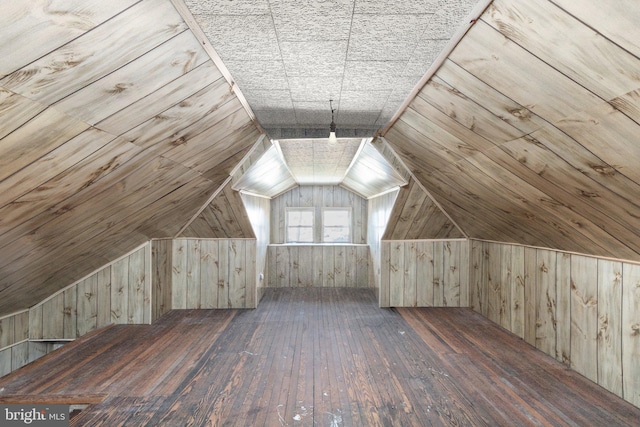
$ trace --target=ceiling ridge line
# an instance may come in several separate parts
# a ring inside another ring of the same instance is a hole
[[[468,32],[486,11],[489,6],[493,3],[493,0],[481,0],[471,11],[467,17],[468,23],[464,27],[460,27],[445,47],[435,59],[422,78],[418,81],[405,100],[401,105],[393,116],[382,130],[378,131],[379,136],[384,136],[391,128],[409,106],[413,100],[435,74]]]
[[[411,170],[407,167],[405,163],[395,151],[389,143],[382,135],[377,138],[382,141],[395,157],[402,166],[408,172],[410,176],[415,182],[425,193],[433,202],[438,208],[452,223],[460,232],[466,239],[470,238],[468,235],[449,214],[424,186],[416,177]]]
[[[200,26],[197,23],[193,15],[186,5],[184,0],[170,0],[177,12],[182,18],[194,36],[200,43],[202,47],[214,63],[230,86],[230,90],[234,93],[251,120],[258,128],[261,133],[266,133],[262,127],[246,98],[233,78],[230,72]]]

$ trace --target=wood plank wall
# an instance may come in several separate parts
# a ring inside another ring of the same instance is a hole
[[[332,245],[270,245],[268,249],[268,260],[269,264],[268,287],[374,287],[373,283],[369,279],[370,258],[368,245]]]
[[[253,196],[246,194],[241,194],[249,219],[251,222],[256,238],[256,268],[257,304],[263,296],[263,290],[266,285],[267,269],[267,249],[270,237],[270,212],[271,200],[263,197]]]
[[[171,268],[159,266],[157,270],[171,273],[171,277],[166,277],[165,281],[170,279],[171,301],[171,308],[176,309],[225,308],[255,308],[257,303],[256,290],[256,239],[173,239],[172,244],[172,253],[170,258]]]
[[[370,258],[372,278],[372,284],[376,289],[380,289],[381,259],[381,239],[385,232],[387,226],[388,220],[398,194],[398,189],[368,200],[367,242],[370,249]]]
[[[112,323],[119,324],[149,324],[151,320],[151,286],[148,271],[151,261],[150,248],[147,244],[91,275],[53,295],[29,310],[29,339],[36,340],[74,339],[92,330]]]
[[[444,214],[440,208],[424,190],[415,179],[410,178],[408,185],[399,189],[395,204],[391,213],[383,239],[387,240],[442,239],[464,238],[465,237],[452,221]]]
[[[470,303],[473,309],[605,388],[635,405],[640,407],[640,264],[529,247],[471,240]]]
[[[67,287],[29,309],[4,317],[0,319],[0,377],[49,353],[67,341],[72,340],[100,327],[114,323],[118,324],[151,323],[151,287],[149,276],[151,257],[149,245],[144,245],[131,253]]]
[[[152,321],[154,322],[164,314],[172,309],[172,292],[171,279],[173,263],[172,254],[173,256],[173,242],[170,238],[169,239],[155,240],[151,241],[152,253],[152,305],[151,309],[152,315]]]
[[[467,240],[459,239],[455,240],[435,240],[381,241],[381,282],[379,294],[380,307],[467,307],[469,303],[469,292],[468,288],[469,278],[469,244]]]
[[[319,225],[322,207],[352,207],[352,229],[353,243],[360,244],[366,243],[367,233],[366,229],[367,223],[367,200],[348,190],[338,186],[299,186],[273,199],[271,205],[271,244],[285,243],[285,207],[315,207],[316,229],[314,242],[321,243],[321,229]]]

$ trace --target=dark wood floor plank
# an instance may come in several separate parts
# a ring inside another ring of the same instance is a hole
[[[257,310],[172,310],[151,326],[116,325],[78,340],[36,362],[0,379],[0,402],[80,402],[83,394],[91,405],[71,421],[72,426],[202,426],[206,425],[269,426],[384,426],[461,425],[510,426],[514,425],[621,426],[638,424],[640,410],[623,401],[469,309],[433,308],[379,309],[372,290],[337,288],[268,289]]]

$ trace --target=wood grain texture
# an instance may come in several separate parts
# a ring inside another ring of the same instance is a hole
[[[403,308],[396,310],[379,310],[373,290],[353,289],[288,288],[269,289],[257,310],[177,310],[168,313],[154,325],[117,325],[72,343],[32,365],[0,380],[1,403],[22,398],[30,400],[67,398],[74,402],[89,401],[92,405],[71,421],[71,425],[203,425],[213,419],[221,423],[248,425],[312,424],[379,425],[524,424],[631,425],[638,418],[640,409],[607,392],[469,309]]]
[[[637,378],[638,365],[635,360],[637,353],[637,319],[635,308],[638,285],[636,264],[536,248],[471,240],[471,257],[476,259],[472,264],[471,275],[477,283],[475,292],[471,292],[472,303],[482,306],[482,300],[489,300],[489,306],[483,310],[474,309],[567,366],[613,393],[634,404],[637,400]],[[511,267],[511,275],[516,271],[515,264],[524,273],[521,291],[523,306],[507,305],[512,321],[511,325],[501,325],[498,314],[491,307],[492,298],[497,301],[496,284],[490,278]],[[499,267],[493,260],[494,253],[503,253]],[[489,268],[489,273],[478,280],[479,272]],[[480,258],[482,250],[486,255]],[[518,315],[518,323],[513,321]]]
[[[252,308],[256,307],[256,241],[252,239],[175,239],[166,241],[161,245],[172,248],[171,257],[156,257],[163,265],[153,267],[162,274],[171,293],[171,303],[168,309]],[[163,296],[164,305],[169,303],[169,296]]]
[[[469,281],[469,267],[468,242],[464,240],[457,240],[433,241],[427,240],[393,241],[383,240],[381,244],[383,251],[387,258],[382,258],[381,273],[382,278],[380,292],[385,294],[385,298],[380,301],[382,307],[408,307],[425,306],[442,307],[446,306],[459,307],[463,303],[469,305],[469,296],[462,297],[461,292],[469,293],[469,285],[461,286],[461,280]],[[390,299],[385,299],[388,293]]]
[[[623,271],[622,320],[621,318],[622,332],[622,358],[623,380],[623,395],[626,400],[639,407],[640,407],[640,334],[640,266],[629,264],[623,264]]]
[[[459,238],[463,236],[457,228],[415,181],[411,179],[407,187],[400,188],[395,204],[390,216],[383,239],[396,240]]]
[[[597,2],[535,1],[523,4],[510,0],[500,0],[488,7],[396,121],[384,134],[384,138],[413,174],[467,236],[494,241],[509,242],[627,260],[639,260],[638,229],[636,212],[640,179],[631,159],[637,158],[638,103],[637,47],[630,43],[628,35],[637,32],[628,25],[638,8],[625,2],[605,11]],[[619,21],[629,34],[622,34],[610,21]]]
[[[267,249],[268,262],[271,266],[267,279],[267,287],[361,287],[366,288],[373,287],[369,280],[370,258],[368,246],[362,245],[332,245],[269,245]]]

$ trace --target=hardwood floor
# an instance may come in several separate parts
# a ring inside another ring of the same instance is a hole
[[[134,426],[230,425],[245,426],[318,426],[527,425],[549,425],[598,426],[639,425],[640,411],[468,309],[379,309],[371,289],[302,288],[268,289],[257,310],[174,310],[151,326],[112,326],[72,343],[0,380],[0,403],[21,401],[92,404],[72,420],[71,425]]]

